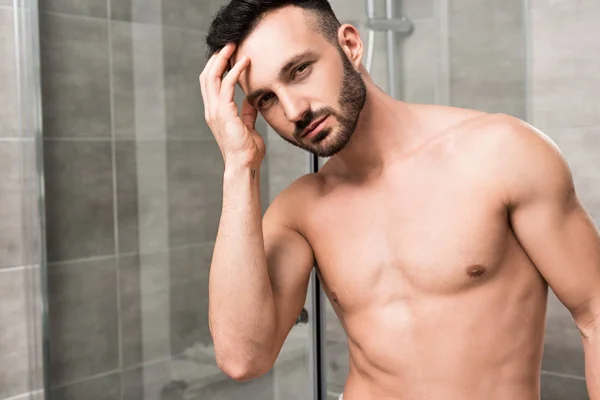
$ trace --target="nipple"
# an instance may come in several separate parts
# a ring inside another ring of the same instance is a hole
[[[336,304],[339,303],[338,300],[338,298],[335,292],[332,292],[331,297],[332,295],[332,299]]]
[[[485,266],[479,265],[472,265],[467,268],[467,275],[473,278],[476,278],[481,276],[485,274],[486,270]]]

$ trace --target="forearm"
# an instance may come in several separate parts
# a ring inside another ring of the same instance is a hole
[[[583,339],[585,354],[585,365],[587,386],[590,400],[600,400],[600,329],[596,329],[587,337]]]
[[[270,355],[270,343],[275,331],[275,307],[267,267],[262,228],[262,215],[260,203],[260,169],[240,168],[225,170],[223,185],[223,208],[211,266],[209,282],[209,320],[217,356],[221,363],[231,363],[235,364],[260,363]]]

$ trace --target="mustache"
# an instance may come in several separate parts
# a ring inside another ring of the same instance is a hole
[[[307,127],[316,120],[328,115],[335,115],[336,114],[334,110],[330,108],[323,108],[315,112],[311,111],[307,112],[304,117],[300,121],[296,122],[296,129],[294,134],[297,138],[302,134]]]

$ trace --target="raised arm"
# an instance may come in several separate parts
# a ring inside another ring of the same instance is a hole
[[[210,59],[200,78],[201,88],[205,104],[206,119],[222,151],[225,163],[223,186],[223,208],[209,275],[209,326],[213,340],[217,364],[229,376],[238,380],[248,380],[262,375],[271,368],[289,331],[300,312],[306,296],[308,282],[313,263],[312,251],[306,240],[294,229],[294,215],[298,208],[294,202],[303,184],[293,185],[281,194],[271,206],[262,221],[260,201],[260,166],[265,153],[264,142],[254,128],[257,112],[245,101],[240,117],[233,99],[235,83],[248,64],[248,59],[242,59],[222,78],[228,60],[234,47],[228,46]]]

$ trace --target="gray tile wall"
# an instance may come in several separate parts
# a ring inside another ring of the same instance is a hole
[[[24,269],[17,269],[13,270],[0,270],[0,293],[2,293],[2,300],[0,307],[0,399],[28,392],[28,384],[27,341],[27,321],[24,317],[26,310],[26,302],[24,290]]]
[[[600,109],[597,104],[597,94],[600,89],[600,56],[597,50],[600,45],[600,37],[597,33],[597,22],[600,17],[600,4],[592,0],[573,2],[564,1],[532,0],[530,4],[528,24],[530,40],[529,69],[529,121],[547,134],[559,146],[571,168],[579,196],[596,223],[600,227],[600,156]],[[549,303],[544,362],[542,367],[549,372],[543,378],[547,399],[588,399],[584,378],[585,368],[584,355],[580,335],[569,313],[553,294]]]
[[[53,385],[61,385],[117,369],[119,365],[119,342],[117,302],[116,260],[112,257],[95,260],[66,263],[49,264],[48,282],[50,329],[51,362],[50,367]]]
[[[415,29],[409,36],[397,35],[397,52],[396,67],[398,98],[413,103],[451,104],[455,106],[478,109],[490,112],[503,112],[522,118],[526,116],[526,52],[524,9],[522,0],[512,0],[505,2],[462,0],[406,0],[396,3],[396,15],[409,17]],[[356,22],[361,32],[366,47],[368,43],[367,32],[364,28],[365,2],[357,0],[347,1],[331,0],[334,9],[341,20]],[[371,74],[376,84],[388,91],[386,38],[384,33],[375,33],[374,55]],[[376,16],[385,16],[384,1],[376,1]]]
[[[508,0],[500,2],[492,0],[448,0],[448,26],[450,86],[450,104],[460,107],[505,113],[524,119],[526,118],[526,61],[525,20],[523,0]]]
[[[27,110],[22,110],[18,93],[26,88],[21,68],[21,76],[16,71],[22,67],[23,43],[15,44],[20,38],[15,36],[15,32],[23,32],[26,28],[16,25],[12,1],[0,1],[0,81],[0,310],[0,399],[26,395],[41,388],[41,343],[39,299],[40,295],[39,277],[40,269],[38,220],[36,207],[37,193],[34,180],[35,160],[33,138],[25,120],[28,116]]]
[[[103,138],[107,139],[111,137],[111,122],[110,118],[108,28],[106,20],[42,12],[40,16],[40,35],[44,121],[44,134],[46,138]]]
[[[0,268],[0,291],[2,298],[0,304],[0,399],[6,399],[42,390],[42,368],[40,312],[32,302],[39,300],[39,280],[40,268],[36,266],[13,268]]]
[[[115,250],[112,160],[111,145],[110,141],[53,141],[47,140],[44,145],[44,161],[45,179],[48,192],[46,203],[48,262],[54,262],[91,257],[113,255]]]
[[[3,56],[2,59],[7,61],[0,64],[0,137],[13,136],[17,134],[18,116],[17,117],[18,104],[15,100],[17,96],[16,69],[17,68],[15,44],[13,13],[11,2],[7,2],[5,6],[0,3],[0,51]]]
[[[39,11],[58,13],[77,16],[87,16],[101,18],[106,18],[107,14],[107,0],[49,0],[41,3],[39,6]]]
[[[584,0],[576,2],[538,0],[533,2],[529,20],[531,41],[531,87],[531,120],[543,130],[553,129],[598,127],[600,123],[600,114],[596,100],[600,87],[600,55],[597,50],[600,43],[596,23],[600,14],[600,5],[594,0]]]
[[[209,341],[204,313],[194,313],[206,302],[208,266],[220,210],[221,155],[203,121],[203,107],[197,81],[204,62],[204,26],[197,23],[205,16],[205,3],[196,1],[197,9],[189,13],[190,2],[164,2],[162,7],[139,7],[128,2],[100,0],[52,0],[41,5],[40,16],[46,200],[51,361],[53,393],[60,398],[109,398],[122,399],[122,370],[176,355],[197,343]],[[185,24],[195,25],[196,29],[187,29]]]

